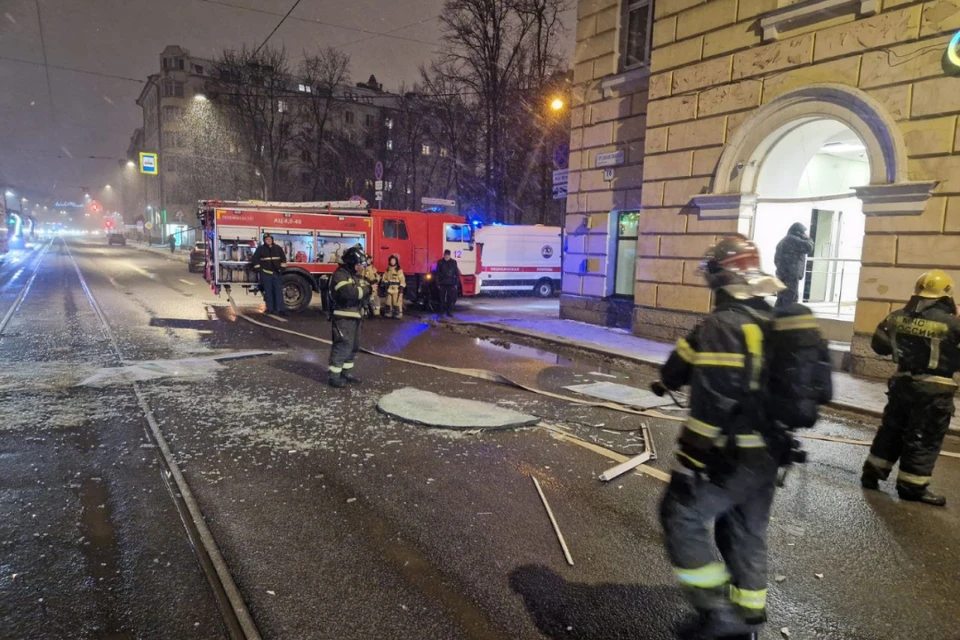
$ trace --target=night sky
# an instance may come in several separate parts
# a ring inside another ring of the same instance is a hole
[[[118,160],[124,159],[131,134],[141,123],[141,113],[135,102],[148,75],[159,71],[159,54],[167,44],[179,44],[198,57],[214,57],[221,48],[261,43],[296,0],[0,0],[0,186],[10,186],[33,201],[79,200],[87,187],[94,198],[109,199],[102,186],[119,180]],[[430,60],[440,39],[438,17],[444,0],[303,0],[270,41],[271,46],[285,46],[295,65],[305,51],[330,45],[342,48],[352,56],[353,81],[365,81],[372,72],[388,91],[417,80],[419,65]],[[575,9],[566,12],[566,54],[572,53]],[[49,72],[49,86],[41,43],[41,23]],[[65,70],[64,67],[126,78],[116,78]],[[390,34],[397,37],[372,36],[360,30]]]

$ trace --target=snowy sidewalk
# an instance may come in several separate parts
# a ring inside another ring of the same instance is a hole
[[[158,246],[153,246],[146,243],[142,243],[134,241],[127,240],[127,245],[139,250],[154,253],[171,260],[185,263],[189,263],[189,251],[180,249],[173,253],[170,252],[168,245]]]
[[[663,364],[673,349],[673,345],[638,337],[623,329],[605,327],[555,318],[493,318],[487,315],[460,313],[457,319],[464,323],[473,324],[520,336],[556,343],[594,353],[656,366]],[[886,402],[886,381],[857,378],[845,372],[834,371],[833,375],[834,399],[830,406],[842,410],[879,417]],[[954,418],[950,430],[960,434],[960,418]]]

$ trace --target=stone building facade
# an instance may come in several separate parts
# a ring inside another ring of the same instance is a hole
[[[878,375],[884,370],[870,354],[869,336],[883,316],[906,301],[919,274],[932,267],[945,268],[960,280],[960,77],[955,75],[960,57],[954,35],[960,27],[960,0],[911,1],[892,0],[658,0],[652,10],[648,79],[632,83],[614,65],[624,47],[629,0],[581,0],[578,18],[576,66],[582,121],[571,137],[571,148],[579,150],[577,180],[571,179],[566,226],[568,259],[564,267],[563,316],[597,322],[610,321],[609,309],[626,289],[617,269],[632,260],[635,266],[630,326],[637,335],[670,340],[688,330],[711,305],[711,294],[696,271],[704,250],[721,235],[738,232],[754,237],[763,216],[778,215],[774,206],[815,206],[821,200],[852,198],[863,220],[857,243],[857,272],[848,290],[856,289],[848,322],[831,327],[849,340],[854,371]],[[813,155],[846,146],[863,162],[863,179],[836,195],[795,197],[775,186],[791,175],[799,176]],[[610,182],[599,182],[592,165],[597,151],[609,148],[626,151]]]

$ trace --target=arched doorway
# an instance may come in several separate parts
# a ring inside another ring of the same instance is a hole
[[[936,183],[932,181],[908,181],[906,149],[899,128],[879,103],[860,90],[845,85],[821,84],[807,86],[783,95],[755,110],[726,140],[709,192],[691,197],[699,219],[731,221],[728,228],[755,237],[767,246],[786,227],[791,216],[811,227],[814,220],[836,231],[822,234],[821,255],[837,258],[842,255],[859,258],[856,233],[862,215],[867,218],[861,246],[865,252],[882,237],[870,234],[870,217],[921,215]],[[853,351],[870,351],[856,340],[863,337],[869,345],[869,336],[854,336],[855,325],[872,332],[870,310],[859,295],[875,293],[875,277],[867,278],[843,275],[839,283],[826,267],[817,282],[804,283],[810,299],[852,301],[855,321],[850,322],[849,305],[840,304],[838,317],[825,316],[821,324],[830,339],[854,342]],[[771,245],[765,247],[765,263],[772,269]],[[842,165],[845,170],[835,175],[822,175]],[[838,218],[837,211],[846,217],[846,229]],[[822,217],[814,208],[833,212]],[[847,194],[855,192],[857,203]],[[858,297],[849,300],[855,289]]]
[[[852,323],[854,318],[865,227],[865,218],[861,202],[853,189],[870,184],[870,164],[863,141],[849,126],[835,119],[817,118],[800,118],[774,133],[776,140],[772,145],[762,145],[767,152],[759,159],[755,188],[757,202],[750,235],[760,249],[765,271],[774,272],[775,247],[794,223],[804,224],[814,242],[814,254],[807,261],[807,275],[800,284],[801,299],[819,316]]]

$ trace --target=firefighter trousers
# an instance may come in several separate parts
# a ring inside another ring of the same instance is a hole
[[[260,282],[263,288],[263,294],[267,313],[275,313],[285,311],[286,309],[283,297],[283,279],[281,275],[276,273],[272,274],[262,273],[260,276]]]
[[[921,493],[929,483],[947,431],[955,411],[953,391],[933,394],[918,390],[914,381],[907,377],[899,377],[891,380],[881,425],[873,441],[864,469],[866,473],[872,472],[881,480],[887,479],[893,466],[899,459],[900,465],[897,481],[898,488]]]
[[[451,314],[457,297],[457,285],[439,285],[440,309],[439,314]]]
[[[329,359],[329,371],[331,375],[339,376],[343,371],[352,369],[360,348],[361,330],[362,322],[360,318],[338,316],[334,315],[332,322],[332,343]]]
[[[712,614],[729,609],[745,623],[759,624],[765,621],[767,558],[766,533],[776,486],[778,465],[765,450],[752,450],[749,464],[739,461],[735,467],[718,477],[687,471],[675,471],[660,506],[661,523],[664,529],[668,556],[691,604],[701,613]],[[723,561],[718,561],[710,535],[710,526],[714,524],[714,541]]]
[[[387,299],[387,313],[391,313],[395,317],[403,317],[403,295],[399,287],[388,287]]]

